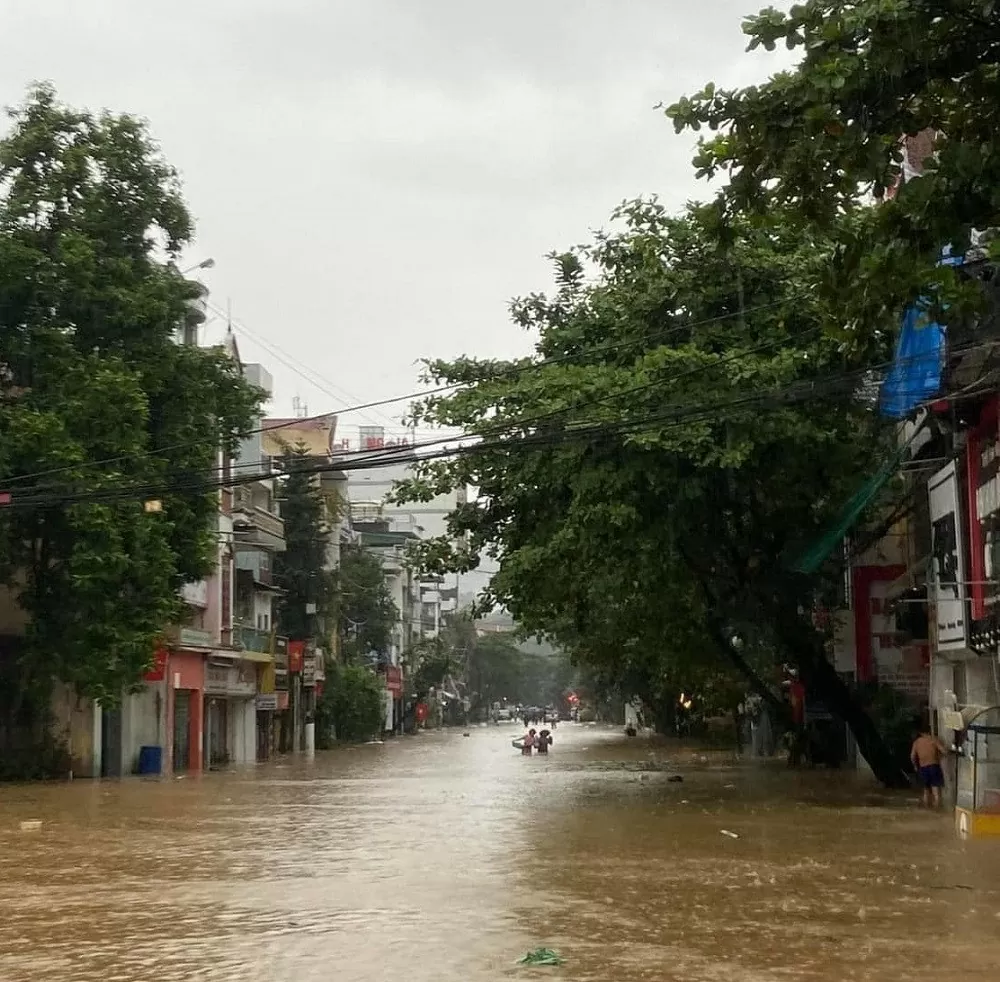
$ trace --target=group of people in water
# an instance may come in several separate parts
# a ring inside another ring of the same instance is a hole
[[[548,754],[548,748],[554,743],[549,729],[542,729],[540,732],[531,727],[521,740],[513,740],[511,745],[520,750],[523,756],[531,756],[533,752],[540,754]]]

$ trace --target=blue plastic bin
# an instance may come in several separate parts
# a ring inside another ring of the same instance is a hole
[[[159,745],[141,746],[138,761],[138,775],[157,775],[161,773],[162,759],[162,749]]]

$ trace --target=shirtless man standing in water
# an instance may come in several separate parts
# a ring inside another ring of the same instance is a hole
[[[916,770],[923,789],[923,803],[927,806],[939,807],[941,803],[944,778],[942,763],[946,750],[942,742],[928,732],[921,732],[914,741],[911,750],[911,760]]]

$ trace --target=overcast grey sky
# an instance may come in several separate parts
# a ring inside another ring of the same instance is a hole
[[[203,277],[221,308],[230,300],[244,361],[262,361],[276,377],[275,410],[286,413],[297,394],[313,414],[413,390],[421,356],[507,356],[527,352],[531,339],[507,321],[507,300],[550,283],[544,253],[584,240],[622,198],[657,192],[671,206],[705,193],[691,178],[691,136],[677,137],[655,105],[713,81],[747,85],[774,70],[776,56],[745,53],[740,18],[763,4],[754,0],[510,0],[500,5],[463,0],[207,0],[152,4],[135,0],[0,0],[5,29],[0,37],[0,89],[6,104],[18,101],[30,80],[50,79],[68,103],[142,114],[181,175],[199,232],[187,260],[216,259]],[[342,418],[342,435],[355,436],[358,422],[397,423],[403,405]],[[267,340],[290,365],[303,364],[308,381],[250,336]]]

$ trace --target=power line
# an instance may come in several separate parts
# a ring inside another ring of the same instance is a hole
[[[224,316],[229,327],[244,335],[306,381],[328,395],[339,400],[344,398],[358,402],[360,398],[324,378],[283,349],[276,343],[254,332],[210,300],[206,300],[206,305],[220,317]],[[396,424],[385,414],[375,414],[391,426]],[[374,425],[382,425],[369,415],[362,416]]]
[[[632,431],[652,425],[669,424],[665,429],[718,418],[721,409],[760,407],[770,403],[775,407],[836,394],[838,385],[845,386],[844,393],[856,399],[858,376],[871,373],[872,367],[862,369],[810,379],[800,379],[782,389],[746,395],[736,399],[686,407],[672,407],[666,411],[612,424],[574,424],[557,433],[541,433],[491,442],[484,441],[470,446],[445,447],[417,457],[410,447],[358,454],[365,459],[347,461],[337,458],[313,467],[291,467],[279,472],[260,473],[214,480],[195,478],[187,484],[152,484],[84,491],[73,494],[28,494],[11,502],[7,507],[43,507],[47,505],[130,500],[187,492],[205,492],[295,473],[319,474],[329,472],[373,469],[396,463],[418,464],[444,458],[492,451],[554,449],[570,442]],[[423,444],[427,449],[455,440],[450,437]]]
[[[439,446],[464,438],[484,438],[491,435],[490,428],[478,432],[447,436],[404,446],[342,453],[335,458],[337,466],[330,469],[359,470],[368,463],[373,467],[382,467],[400,463],[419,463],[415,451]],[[492,428],[494,435],[513,424],[519,426],[594,405],[631,395],[638,391],[705,371],[721,363],[734,361],[774,343],[767,343],[750,352],[738,353],[705,365],[696,366],[671,378],[659,380],[593,400],[585,401],[555,412],[513,421],[505,426]],[[896,364],[902,364],[911,359],[904,359],[899,362],[893,360],[844,372],[797,380],[791,385],[812,394],[817,394],[817,385],[837,380],[859,382],[878,370]],[[739,398],[733,402],[709,404],[706,409],[710,413],[722,407],[772,399],[776,389]],[[973,342],[953,350],[953,355],[981,347],[990,347],[991,343]],[[221,473],[229,469],[224,466],[204,472],[197,480],[204,480],[208,473]],[[686,409],[689,413],[692,407],[674,406],[670,412]],[[268,475],[255,475],[252,480],[277,475],[273,472]],[[925,355],[912,356],[912,360],[923,361]]]
[[[656,337],[664,338],[712,324],[719,323],[740,316],[739,310],[651,332],[635,337],[588,348],[579,353],[568,354],[521,365],[513,365],[486,380],[478,380],[479,385],[484,381],[496,381],[557,365],[575,361],[583,356],[627,346]],[[288,420],[280,425],[263,425],[247,432],[248,436],[360,411],[406,401],[424,398],[477,383],[455,382],[384,399],[361,403],[336,410]],[[153,457],[194,446],[196,442],[189,441],[139,453],[76,463],[6,478],[7,485],[80,469]],[[742,313],[752,313],[780,306],[802,298],[794,296],[783,300],[748,308]],[[220,310],[213,304],[213,309]]]
[[[560,409],[533,416],[504,421],[484,428],[472,435],[484,436],[513,427],[522,427],[565,416],[577,410],[614,401],[708,371],[721,365],[732,363],[794,340],[800,341],[819,334],[823,328],[817,326],[805,332],[797,338],[777,338],[744,351],[734,353],[688,369],[671,377],[657,379],[595,399],[581,401]],[[39,477],[76,470],[81,467],[95,466],[101,463],[114,463],[159,455],[173,449],[180,449],[194,445],[190,442],[139,454],[106,459],[102,461],[83,462],[10,478],[5,484],[10,485]],[[283,428],[327,417],[335,414],[325,413],[314,416],[287,420],[280,424],[270,426],[266,424],[248,433],[271,432]],[[512,366],[511,371],[518,373],[545,368],[550,364],[561,363],[578,357],[574,356],[561,356],[550,361],[537,362],[522,366]],[[454,383],[433,389],[407,395],[397,399],[426,397],[435,393],[457,388],[469,383]],[[670,334],[680,330],[688,330],[700,324],[712,323],[738,316],[739,311],[726,315],[672,328]],[[409,446],[413,448],[431,446],[461,438],[461,436],[451,436],[438,440]],[[859,368],[856,373],[863,375],[884,366],[875,366]],[[762,306],[769,307],[782,305],[776,303]],[[502,372],[489,381],[501,378]],[[631,339],[625,343],[635,343]],[[615,347],[622,346],[615,342]]]

